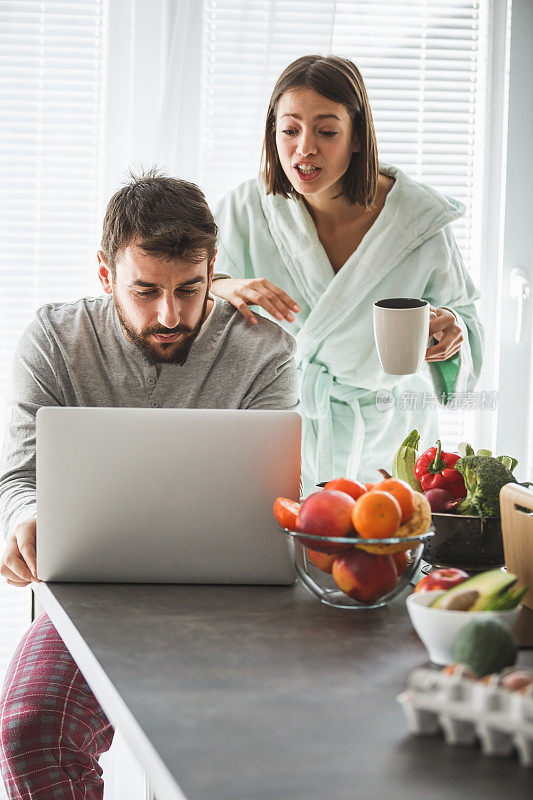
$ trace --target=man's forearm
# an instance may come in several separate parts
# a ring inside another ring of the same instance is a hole
[[[0,493],[0,524],[2,535],[4,539],[11,533],[16,525],[23,520],[36,517],[37,506],[35,486],[24,482],[14,482],[11,485],[3,487]]]
[[[42,318],[38,313],[22,335],[15,354],[4,444],[0,465],[0,529],[4,537],[11,532],[19,522],[36,516],[36,417],[38,409],[43,406],[56,406],[62,404],[64,396],[55,373],[56,355],[53,344]]]

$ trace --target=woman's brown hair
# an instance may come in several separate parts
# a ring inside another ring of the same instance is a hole
[[[376,137],[369,103],[363,79],[357,67],[348,59],[336,56],[307,55],[297,59],[283,71],[274,88],[270,101],[267,115],[262,157],[262,171],[267,193],[280,194],[285,197],[299,195],[283,171],[277,150],[275,137],[277,106],[282,95],[288,91],[305,87],[311,88],[326,98],[344,104],[352,120],[354,140],[358,142],[360,150],[353,153],[349,166],[344,176],[343,195],[349,204],[359,203],[366,209],[373,201],[376,193],[379,169]]]

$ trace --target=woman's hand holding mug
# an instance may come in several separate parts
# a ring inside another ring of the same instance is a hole
[[[463,339],[462,333],[455,316],[451,311],[445,308],[435,308],[430,305],[431,319],[430,317],[429,335],[434,337],[437,341],[437,344],[427,349],[425,357],[426,361],[430,362],[446,360],[454,355],[460,350]]]
[[[374,334],[380,362],[385,373],[399,375],[416,373],[421,367],[424,361],[433,362],[446,360],[455,354],[461,347],[462,335],[454,314],[447,309],[432,307],[426,300],[411,298],[390,298],[374,302]],[[437,341],[436,345],[428,348],[428,341],[433,336]]]

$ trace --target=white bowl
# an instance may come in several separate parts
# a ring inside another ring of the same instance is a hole
[[[436,664],[443,665],[453,662],[453,643],[457,634],[461,629],[474,620],[496,618],[511,630],[515,625],[521,606],[510,610],[502,611],[462,611],[434,608],[430,606],[434,599],[443,593],[442,589],[430,591],[410,594],[406,599],[407,608],[412,624],[427,650],[431,661]]]

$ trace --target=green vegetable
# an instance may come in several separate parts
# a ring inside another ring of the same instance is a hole
[[[516,483],[516,480],[508,468],[500,460],[487,456],[477,455],[461,457],[454,467],[463,475],[467,491],[467,495],[458,508],[459,514],[469,514],[484,517],[500,517],[499,494],[501,487],[511,482]]]
[[[469,667],[480,677],[500,671],[505,667],[514,665],[517,653],[517,642],[509,629],[496,619],[489,619],[485,620],[475,620],[459,631],[453,643],[453,657],[456,662],[463,663]]]
[[[420,436],[416,428],[405,439],[396,453],[394,457],[392,468],[392,477],[404,480],[416,491],[422,492],[422,488],[415,474],[415,466],[417,458],[417,452]]]
[[[518,463],[517,459],[513,457],[507,456],[498,456],[496,459],[505,465],[508,468],[510,472],[513,472]]]
[[[474,450],[470,444],[465,442],[460,442],[457,450],[458,454],[462,457],[475,454]]]
[[[492,457],[492,451],[488,450],[489,449],[479,448],[476,454],[477,456],[481,456]]]
[[[497,569],[477,574],[439,595],[432,603],[432,607],[454,610],[471,611],[483,611],[488,609],[497,599],[511,590],[518,580],[515,574]]]
[[[485,604],[484,609],[487,610],[509,610],[515,608],[520,602],[527,591],[528,586],[520,588],[512,586],[506,591],[497,596],[493,597]]]

